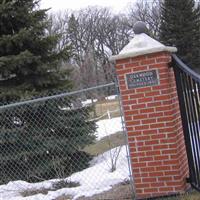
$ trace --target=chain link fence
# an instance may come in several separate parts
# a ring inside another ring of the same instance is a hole
[[[119,103],[119,97],[116,90],[115,83],[105,85],[96,87],[37,99],[6,105],[0,107],[0,199],[54,199],[58,200],[71,199],[132,199],[133,193],[128,162],[128,148],[126,142],[126,137],[124,132]]]

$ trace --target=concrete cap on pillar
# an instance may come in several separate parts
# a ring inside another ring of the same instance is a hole
[[[172,47],[166,46],[147,35],[148,30],[144,22],[138,21],[140,22],[136,22],[133,29],[135,34],[134,38],[126,45],[118,55],[115,55],[110,57],[110,61],[114,61],[116,60],[128,58],[148,54],[165,51],[166,52],[170,52],[172,53],[177,52],[177,48],[176,47]]]

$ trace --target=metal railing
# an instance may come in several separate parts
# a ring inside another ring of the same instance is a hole
[[[195,72],[188,67],[175,55],[172,56],[172,61],[175,74],[177,89],[178,94],[181,113],[182,122],[184,134],[186,147],[189,166],[189,175],[188,182],[196,189],[200,191],[200,75]]]

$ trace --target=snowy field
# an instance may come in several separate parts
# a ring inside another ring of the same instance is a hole
[[[20,193],[24,191],[34,190],[38,190],[43,188],[48,189],[52,189],[52,184],[60,180],[54,180],[46,181],[38,183],[28,183],[23,181],[19,181],[11,182],[6,185],[0,185],[0,200],[52,200],[60,196],[64,195],[68,195],[72,196],[74,200],[82,196],[89,197],[109,190],[115,185],[123,182],[129,178],[129,174],[126,149],[126,146],[123,146],[120,151],[120,153],[117,162],[116,171],[112,172],[110,171],[111,167],[111,157],[118,151],[120,147],[118,147],[107,152],[94,158],[90,163],[90,167],[80,172],[74,173],[69,177],[65,179],[71,182],[76,182],[80,184],[80,186],[72,188],[66,188],[60,189],[56,191],[49,191],[47,195],[39,194],[32,196],[26,197],[22,197]],[[104,137],[113,134],[117,132],[122,131],[121,117],[117,117],[117,118],[101,120],[96,123],[98,127],[96,132],[97,140],[99,140]]]

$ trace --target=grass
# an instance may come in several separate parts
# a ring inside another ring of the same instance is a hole
[[[125,145],[125,140],[123,132],[120,132],[107,136],[103,138],[99,141],[95,142],[96,143],[85,147],[84,150],[86,152],[92,155],[96,156],[100,154],[102,154],[110,149],[123,145]]]
[[[112,118],[117,117],[121,116],[120,115],[120,111],[119,102],[118,100],[101,100],[103,101],[99,101],[95,103],[95,110],[96,116],[97,118],[102,116],[103,115],[107,113],[107,111],[110,111],[110,114]],[[102,119],[106,119],[108,118],[107,114],[106,116],[101,118]],[[116,112],[111,112],[114,111]]]

